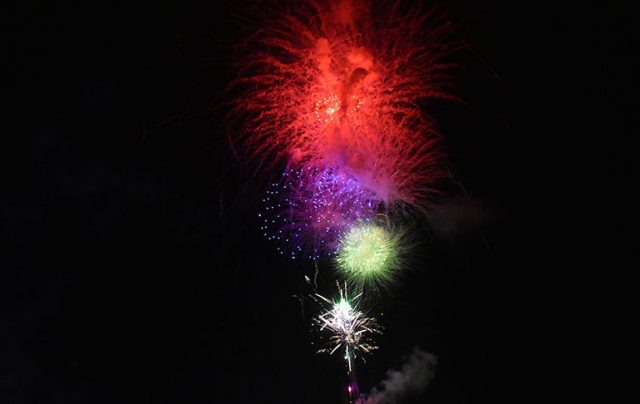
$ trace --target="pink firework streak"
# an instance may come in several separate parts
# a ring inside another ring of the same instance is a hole
[[[403,205],[425,208],[443,177],[442,160],[438,145],[439,136],[434,123],[423,111],[420,104],[427,99],[457,99],[452,95],[450,73],[455,65],[444,60],[461,45],[450,40],[451,24],[416,8],[403,8],[400,2],[394,2],[375,13],[370,1],[334,0],[323,2],[306,1],[295,5],[295,10],[283,12],[248,42],[252,51],[243,61],[238,77],[231,88],[241,95],[234,104],[231,115],[240,127],[238,140],[248,157],[260,165],[284,163],[294,167],[337,167],[371,192],[388,207]]]
[[[300,169],[290,169],[285,172],[280,183],[274,182],[267,191],[263,199],[263,208],[259,216],[262,222],[261,230],[268,239],[278,242],[278,251],[283,255],[287,255],[294,259],[299,256],[317,259],[323,255],[330,255],[336,250],[339,240],[355,223],[372,221],[381,203],[372,192],[363,187],[353,178],[339,168],[329,168],[321,169],[311,166],[305,166]]]

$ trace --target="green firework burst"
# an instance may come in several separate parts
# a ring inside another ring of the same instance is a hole
[[[371,224],[360,224],[352,228],[341,240],[336,258],[338,268],[352,286],[359,290],[370,286],[379,287],[384,286],[393,280],[398,264],[398,238],[382,227]]]

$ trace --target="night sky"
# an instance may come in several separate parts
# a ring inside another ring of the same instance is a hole
[[[0,403],[338,403],[344,401],[345,371],[340,358],[317,355],[310,323],[318,309],[291,296],[309,291],[303,276],[313,276],[313,263],[282,258],[259,231],[258,209],[263,190],[276,173],[255,171],[235,158],[228,141],[225,88],[234,76],[233,57],[266,3],[245,1],[173,2],[51,2],[32,0],[3,4],[2,73],[3,111],[0,154],[2,182],[0,197]],[[590,293],[582,286],[593,277],[580,270],[579,258],[610,268],[616,262],[599,256],[608,243],[591,250],[587,238],[621,234],[626,224],[611,217],[625,214],[631,202],[620,194],[619,179],[632,166],[621,140],[632,135],[639,115],[630,101],[638,80],[638,42],[629,7],[456,0],[442,1],[469,47],[457,56],[462,65],[457,85],[465,104],[439,101],[426,105],[438,120],[458,185],[451,187],[419,230],[410,272],[373,308],[385,328],[378,352],[357,368],[360,386],[364,392],[379,384],[416,346],[439,357],[434,381],[416,403],[518,403],[537,396],[562,377],[575,343],[568,329],[583,316],[577,295]],[[333,295],[334,279],[325,261],[317,283],[320,293]],[[613,198],[615,209],[603,205]]]

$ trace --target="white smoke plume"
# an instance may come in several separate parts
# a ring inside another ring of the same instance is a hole
[[[437,357],[431,353],[425,352],[416,347],[411,354],[402,365],[401,370],[388,370],[386,379],[382,381],[380,390],[373,388],[367,397],[360,398],[356,404],[399,404],[408,399],[419,397],[425,390],[434,377],[437,364]]]

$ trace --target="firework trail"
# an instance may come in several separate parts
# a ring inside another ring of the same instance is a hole
[[[439,137],[435,124],[422,112],[421,103],[426,99],[455,99],[451,92],[450,73],[453,65],[444,61],[460,45],[449,40],[450,26],[435,15],[404,7],[397,1],[376,10],[367,0],[332,0],[324,2],[308,1],[278,15],[249,41],[250,45],[232,89],[240,94],[230,113],[239,126],[237,142],[242,145],[247,157],[262,166],[282,161],[291,166],[339,167],[387,205],[401,204],[418,207],[427,205],[443,175],[441,154],[437,146]]]

